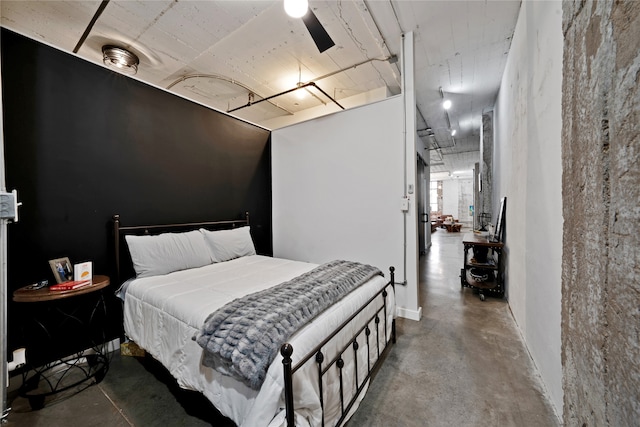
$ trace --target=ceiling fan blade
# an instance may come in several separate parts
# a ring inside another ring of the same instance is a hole
[[[336,44],[333,41],[320,22],[310,8],[309,8],[306,14],[302,18],[303,21],[314,41],[320,53],[322,53]]]

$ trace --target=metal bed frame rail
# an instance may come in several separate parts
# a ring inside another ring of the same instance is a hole
[[[387,284],[367,301],[357,312],[353,314],[340,325],[326,338],[300,360],[296,365],[292,366],[293,347],[288,343],[282,345],[281,350],[284,375],[286,417],[287,427],[295,427],[293,395],[293,374],[300,369],[313,358],[317,365],[318,377],[318,385],[322,415],[322,426],[324,427],[323,377],[335,366],[338,370],[338,375],[340,386],[341,415],[336,425],[344,421],[366,386],[367,382],[382,362],[385,354],[389,349],[389,341],[396,343],[396,335],[395,318],[391,324],[391,337],[387,332],[387,313],[389,309],[386,300],[389,286],[395,291],[395,267],[390,267],[390,279]],[[113,215],[114,248],[117,280],[119,281],[122,272],[121,257],[121,240],[123,235],[130,234],[152,234],[162,232],[174,231],[196,227],[233,228],[240,226],[249,225],[249,213],[246,212],[243,219],[224,221],[133,226],[121,226],[119,214]],[[349,341],[344,347],[339,350],[334,358],[326,362],[322,348],[333,339],[360,314],[381,296],[382,304]],[[344,356],[349,351],[353,351],[355,376],[353,396],[346,402],[343,380]],[[359,377],[357,352],[360,347],[358,339],[364,332],[367,351],[367,373],[361,381]],[[376,348],[377,359],[371,365],[371,351],[374,344]],[[372,343],[370,323],[375,322],[375,343]],[[384,334],[380,333],[381,312],[384,320]]]
[[[395,345],[396,339],[395,318],[392,322],[390,339],[387,333],[387,307],[386,298],[388,294],[387,290],[390,285],[395,290],[394,267],[390,267],[390,280],[384,287],[373,296],[355,313],[347,319],[324,340],[308,353],[293,367],[292,361],[293,347],[288,343],[283,344],[281,348],[285,391],[286,419],[287,427],[295,427],[293,383],[293,375],[308,362],[313,359],[317,365],[318,379],[318,387],[322,417],[322,426],[325,426],[323,387],[323,378],[334,365],[338,370],[341,410],[341,415],[336,425],[340,425],[345,420],[351,409],[364,389],[368,381],[382,362],[384,354],[389,348],[389,338]],[[334,357],[323,366],[325,355],[321,349],[335,337],[357,316],[382,295],[382,305],[377,310],[355,334],[346,345],[341,348]],[[355,389],[352,397],[346,403],[343,380],[344,354],[352,349],[354,361],[354,384]],[[366,339],[367,357],[367,374],[360,382],[358,376],[358,357],[357,352],[360,346],[358,339],[363,331]],[[371,366],[371,329],[369,325],[373,320],[375,324],[375,341],[377,357],[375,363]],[[384,319],[384,346],[381,353],[380,315],[381,311]]]

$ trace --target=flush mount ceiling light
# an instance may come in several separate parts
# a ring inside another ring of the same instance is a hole
[[[456,130],[454,129],[452,130],[451,131],[451,136],[455,136],[456,132]]]
[[[106,66],[111,68],[115,68],[119,71],[126,74],[133,75],[137,73],[139,61],[138,57],[134,54],[123,48],[112,45],[106,45],[102,47],[103,57],[103,61]]]

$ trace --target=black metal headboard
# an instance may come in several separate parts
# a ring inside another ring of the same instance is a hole
[[[121,282],[123,271],[129,273],[133,272],[133,268],[127,246],[124,240],[124,235],[154,235],[169,232],[180,232],[194,230],[201,228],[212,230],[230,229],[250,225],[249,218],[249,212],[245,212],[243,219],[216,221],[148,225],[122,226],[119,214],[113,214],[114,255],[117,283]],[[121,251],[121,246],[125,249]]]

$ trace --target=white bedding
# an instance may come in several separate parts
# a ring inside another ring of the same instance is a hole
[[[277,357],[269,369],[266,380],[259,391],[253,390],[241,383],[201,364],[202,349],[192,338],[210,313],[238,297],[270,287],[291,279],[318,266],[307,263],[254,255],[197,268],[174,272],[166,275],[135,279],[127,287],[124,302],[124,326],[126,335],[161,362],[176,379],[180,387],[201,392],[225,415],[232,419],[237,425],[254,427],[283,425],[283,387],[281,357]],[[377,276],[320,315],[292,337],[290,341],[294,349],[293,364],[311,350],[387,283],[388,279]],[[317,375],[315,364],[311,364],[294,375],[294,393],[296,397],[296,420],[299,425],[320,425],[319,399],[317,389]],[[340,407],[338,382],[336,375],[325,384],[324,400],[326,425],[332,425],[339,415]],[[358,363],[359,383],[366,374],[367,358],[364,333],[359,341]],[[391,324],[395,310],[395,297],[390,287],[387,299],[387,337],[391,332]],[[345,357],[346,368],[343,381],[346,389],[353,380],[353,358],[351,350]],[[344,345],[357,327],[353,326],[345,330],[343,336],[324,350],[331,357],[337,345]],[[373,307],[355,319],[359,327],[376,311]],[[374,341],[369,356],[372,364],[378,358]],[[378,332],[383,336],[385,323],[382,318]],[[375,336],[375,324],[371,322],[372,336]],[[382,301],[378,298],[374,306],[381,307]]]

